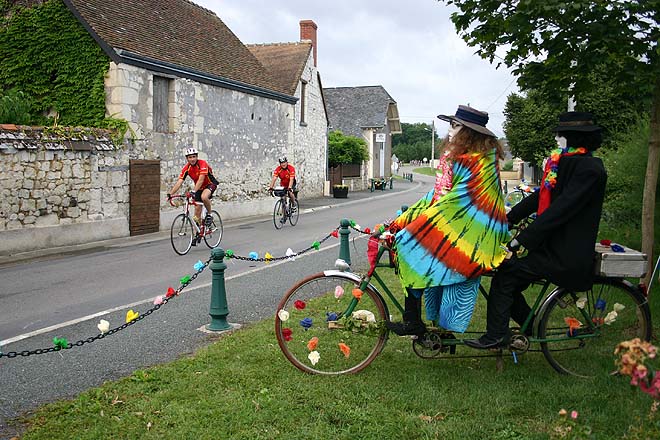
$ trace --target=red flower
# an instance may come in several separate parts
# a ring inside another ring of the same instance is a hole
[[[176,293],[176,291],[171,287],[169,287],[166,294],[166,297],[169,298],[175,295]]]
[[[292,330],[289,328],[283,328],[282,331],[281,330],[283,336],[286,341],[291,341],[292,339]]]
[[[600,241],[600,244],[606,246],[610,246],[612,244],[611,240],[607,239],[604,239]]]
[[[370,228],[365,228],[364,232],[367,234],[370,234],[371,232]]]
[[[338,238],[338,232],[337,230],[333,230],[331,233],[331,234],[334,238]]]
[[[306,304],[305,302],[300,300],[296,300],[294,303],[294,307],[299,310],[304,310],[306,306]]]

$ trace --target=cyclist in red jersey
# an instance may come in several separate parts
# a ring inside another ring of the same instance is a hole
[[[288,194],[291,201],[291,206],[295,207],[295,196],[294,192],[296,186],[295,169],[292,165],[289,165],[286,157],[281,157],[279,160],[279,166],[274,170],[273,175],[269,189],[269,193],[273,191],[276,180],[279,179],[282,186],[288,189]]]
[[[194,189],[194,199],[199,202],[202,202],[206,208],[207,214],[205,220],[206,225],[210,226],[212,222],[212,217],[210,216],[211,208],[211,198],[217,187],[218,182],[213,175],[210,165],[205,161],[198,158],[198,152],[196,148],[192,147],[186,150],[185,155],[188,163],[183,168],[176,183],[168,194],[168,199],[178,191],[187,176],[191,178],[195,184]],[[202,208],[201,205],[195,205],[195,218],[200,220]]]

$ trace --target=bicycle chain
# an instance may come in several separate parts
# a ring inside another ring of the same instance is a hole
[[[31,350],[25,350],[18,352],[15,351],[4,353],[0,350],[0,357],[14,358],[20,356],[27,356],[53,352],[70,349],[75,346],[79,347],[96,341],[104,338],[120,331],[140,321],[159,309],[173,298],[179,295],[181,291],[194,281],[198,276],[209,264],[212,259],[212,257],[205,262],[203,266],[192,275],[189,280],[179,286],[170,297],[164,297],[162,304],[157,304],[145,312],[140,314],[134,319],[129,322],[123,324],[108,331],[86,339],[80,340],[74,343],[67,343],[65,347],[56,346]]]

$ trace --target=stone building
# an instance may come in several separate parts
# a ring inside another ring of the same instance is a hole
[[[73,153],[80,166],[89,171],[89,183],[104,169],[113,170],[115,180],[122,178],[120,194],[104,203],[101,212],[81,210],[77,216],[49,221],[22,221],[41,215],[31,189],[21,187],[22,193],[35,201],[35,209],[21,197],[6,202],[8,212],[16,214],[11,221],[0,213],[0,242],[5,234],[26,228],[39,228],[44,240],[30,247],[59,246],[168,228],[177,211],[166,204],[165,193],[171,188],[185,162],[183,151],[192,145],[200,151],[200,157],[209,161],[220,182],[213,205],[227,219],[270,212],[273,200],[264,192],[279,156],[286,156],[299,169],[301,198],[323,194],[326,172],[327,119],[319,73],[316,66],[316,25],[307,19],[300,22],[301,42],[278,46],[290,56],[269,60],[268,50],[279,45],[245,46],[214,13],[187,0],[63,0],[65,5],[111,60],[105,83],[107,116],[128,120],[133,138],[106,159],[99,160],[97,147]],[[65,155],[66,147],[55,152],[39,146],[29,154],[21,153],[17,143],[5,143],[5,148],[0,148],[0,159],[11,164],[11,169],[29,168],[52,170]],[[29,249],[9,245],[4,240],[0,253],[5,254]],[[151,224],[133,228],[134,219],[145,214]],[[1,174],[8,168],[0,168],[0,191],[11,180]],[[71,234],[61,234],[57,228],[66,224]],[[132,164],[141,166],[137,175],[131,175]],[[51,193],[39,192],[47,200]],[[66,193],[61,195],[65,201],[71,197]]]
[[[340,130],[343,134],[358,137],[366,140],[370,158],[364,165],[360,176],[351,176],[351,185],[355,189],[362,189],[367,187],[370,178],[389,177],[391,173],[392,142],[391,135],[401,133],[397,103],[382,86],[371,86],[324,88],[323,91],[328,112],[329,130]]]

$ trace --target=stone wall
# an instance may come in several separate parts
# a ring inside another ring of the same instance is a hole
[[[5,124],[0,127],[0,255],[7,255],[41,248],[62,246],[123,236],[128,235],[128,153],[123,149],[117,149],[104,131],[68,131],[60,130],[57,134],[40,128],[14,126]]]

